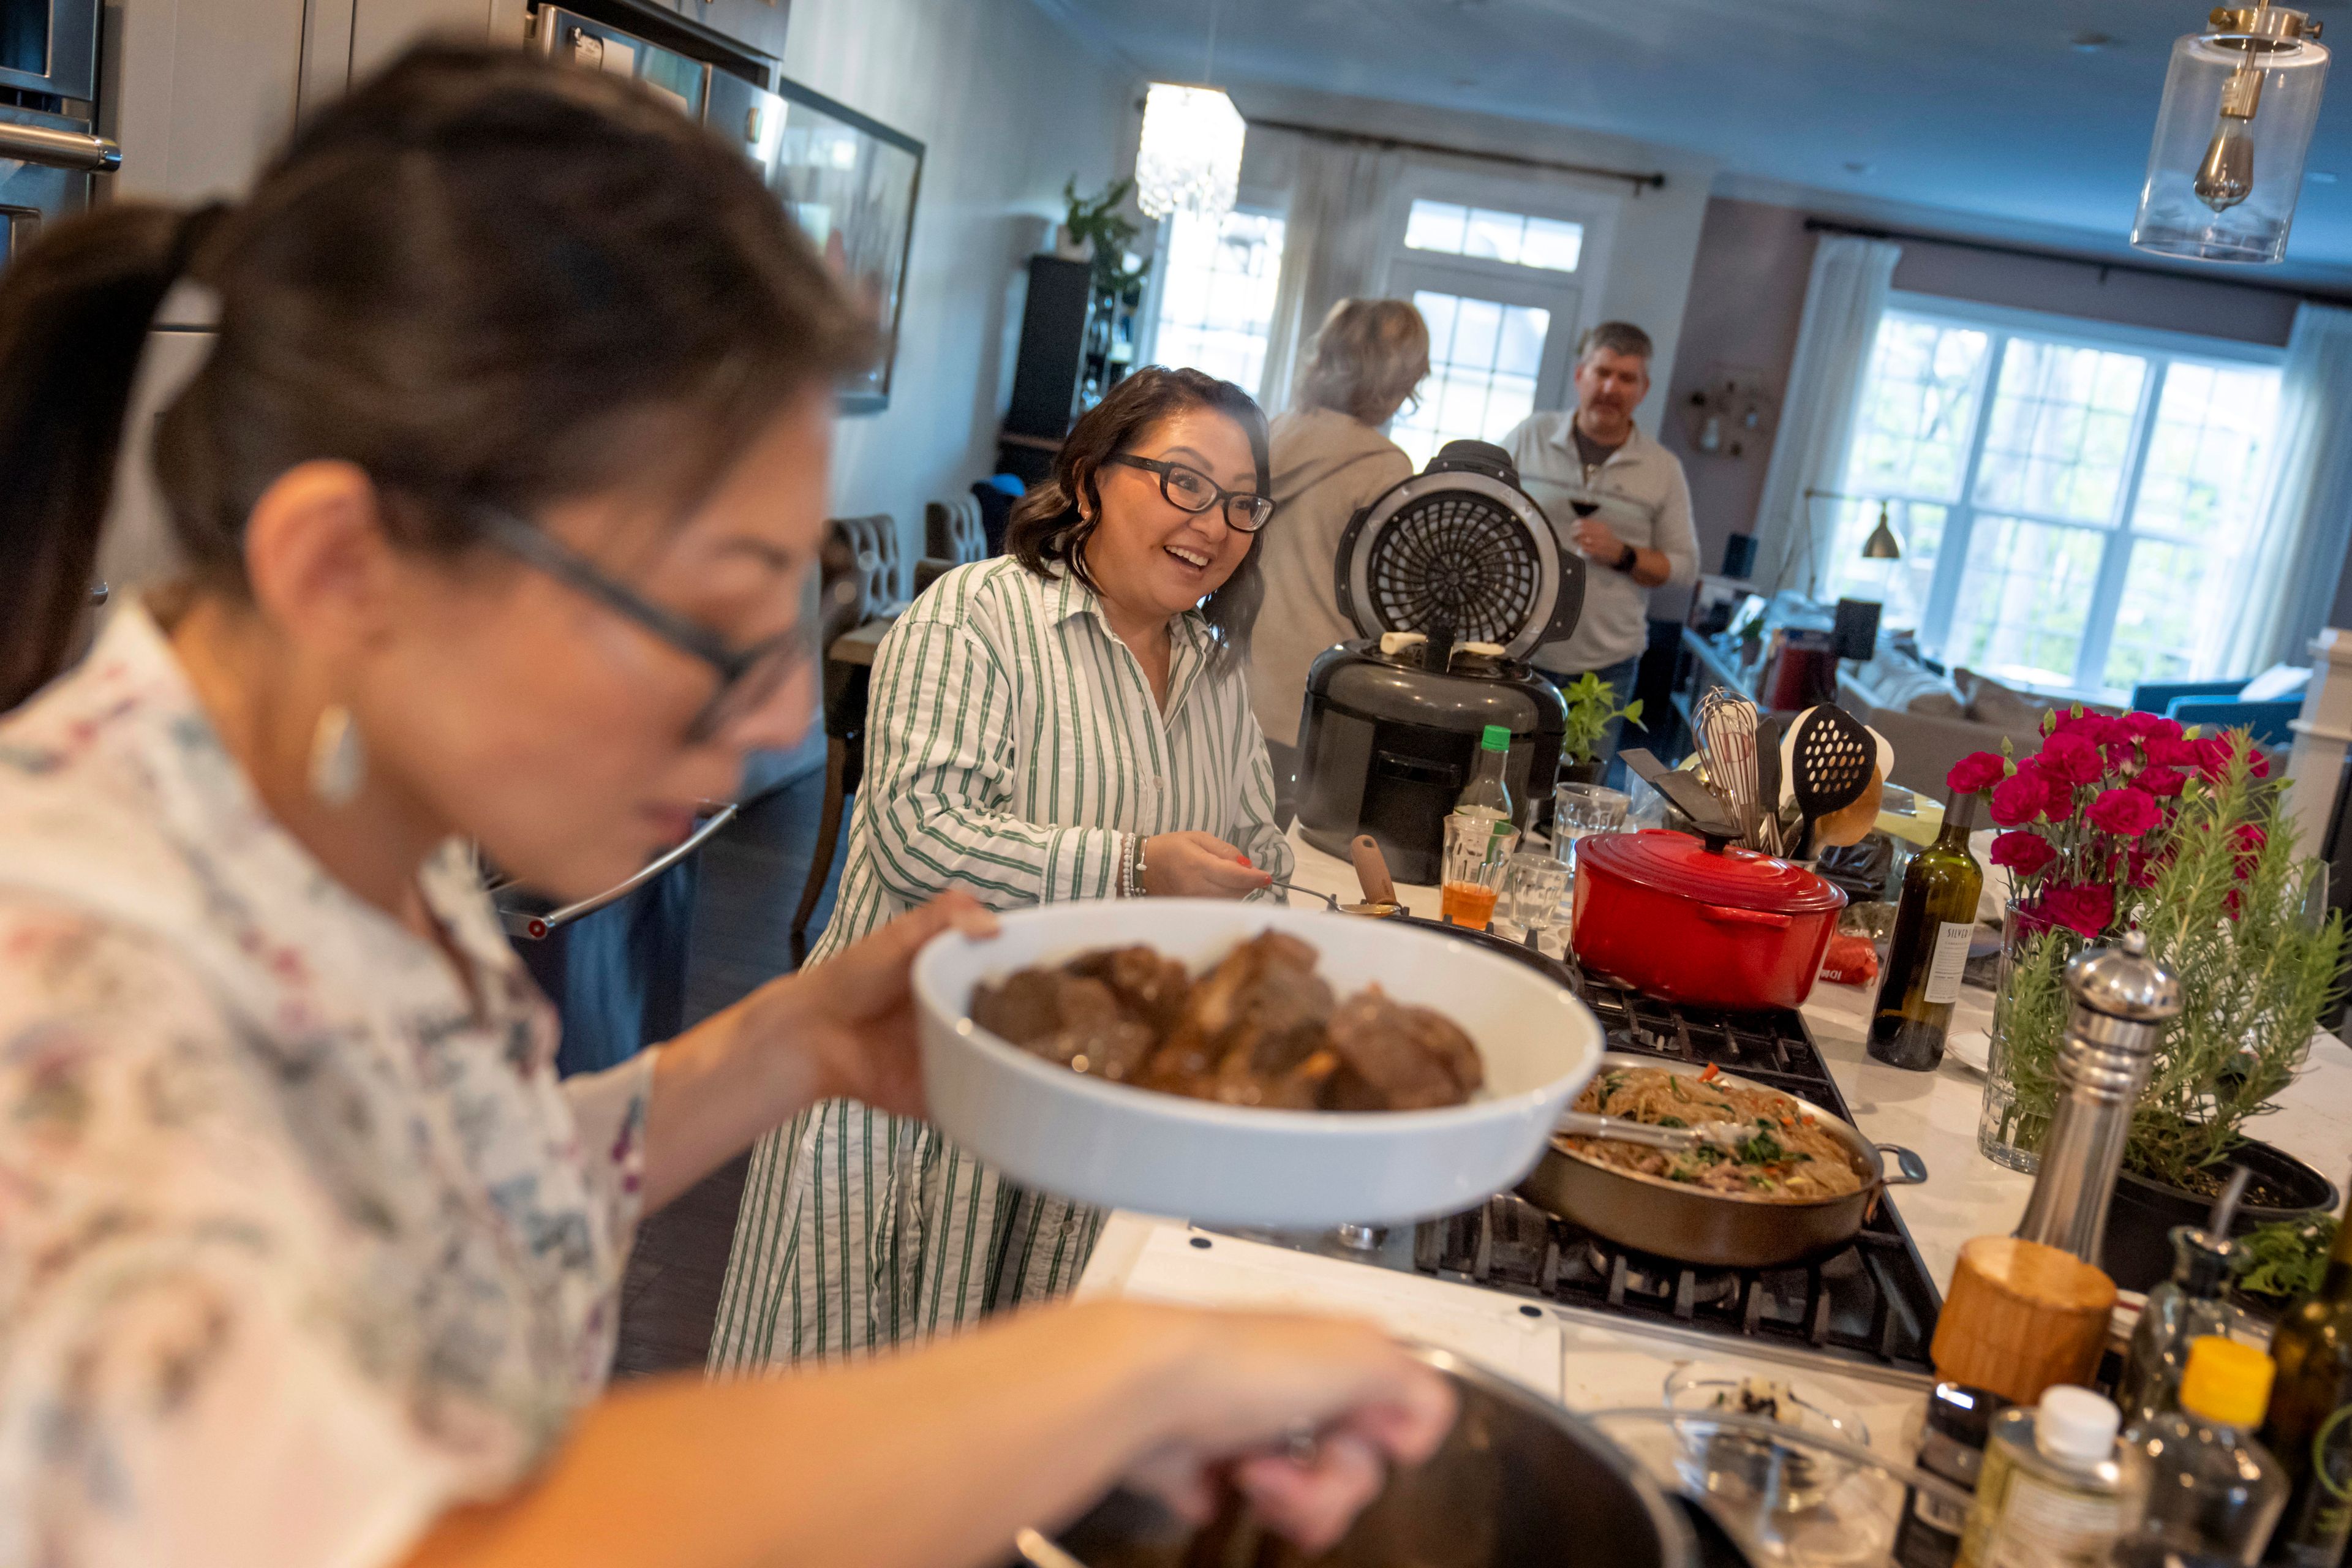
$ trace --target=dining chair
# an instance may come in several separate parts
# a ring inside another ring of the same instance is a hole
[[[826,763],[824,795],[808,875],[788,935],[795,966],[805,957],[807,930],[833,864],[846,804],[861,784],[870,672],[876,638],[869,628],[896,619],[907,605],[898,528],[889,514],[831,519],[820,557],[820,639],[825,653],[823,670]]]

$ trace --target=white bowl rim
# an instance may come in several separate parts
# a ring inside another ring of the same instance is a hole
[[[912,978],[916,1002],[952,1019],[952,1031],[990,1057],[1045,1088],[1078,1094],[1112,1110],[1149,1110],[1162,1116],[1208,1124],[1344,1137],[1371,1131],[1408,1132],[1486,1117],[1509,1118],[1533,1113],[1559,1097],[1559,1084],[1579,1072],[1575,1062],[1540,1085],[1507,1097],[1472,1100],[1454,1106],[1404,1111],[1337,1111],[1234,1106],[1109,1081],[1048,1062],[976,1025],[966,1009],[948,1006],[933,976],[938,958],[949,943],[982,944],[950,929],[936,935],[918,955]],[[1570,988],[1468,942],[1456,942],[1465,959],[1547,986],[1547,1000],[1559,1002],[1572,1027],[1580,1014],[1591,1028],[1593,1041],[1604,1053],[1608,1043],[1599,1019]],[[1286,910],[1290,914],[1349,921],[1361,919],[1318,910]],[[1429,932],[1428,941],[1454,942],[1442,933]]]

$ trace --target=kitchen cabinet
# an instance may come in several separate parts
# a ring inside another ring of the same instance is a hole
[[[494,27],[491,0],[345,0],[351,9],[349,60],[351,79],[358,80],[386,64],[412,44],[429,35],[501,37],[504,41],[520,41],[520,30],[501,34]]]
[[[112,49],[101,84],[101,132],[120,142],[124,162],[112,182],[115,194],[184,204],[241,194],[262,162],[277,151],[294,124],[302,79],[306,0],[138,0],[137,4],[107,5],[103,28],[121,47]]]
[[[778,58],[782,55],[789,8],[786,0],[676,0],[677,14],[737,45]]]

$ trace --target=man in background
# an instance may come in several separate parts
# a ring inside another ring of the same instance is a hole
[[[1535,414],[1503,437],[1526,489],[1590,565],[1581,617],[1569,637],[1538,647],[1531,662],[1563,689],[1589,672],[1612,686],[1617,709],[1631,700],[1640,659],[1647,645],[1648,605],[1653,588],[1668,584],[1689,584],[1696,577],[1698,552],[1687,485],[1679,459],[1633,426],[1633,414],[1651,387],[1652,340],[1638,325],[1612,321],[1591,329],[1579,346],[1573,378],[1578,401],[1574,412]],[[1612,721],[1601,753],[1613,760],[1622,721]],[[1601,500],[1603,513],[1580,517],[1570,502]]]

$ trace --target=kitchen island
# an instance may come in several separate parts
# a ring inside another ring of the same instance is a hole
[[[1331,1311],[1374,1318],[1401,1334],[1445,1345],[1580,1409],[1656,1405],[1664,1376],[1681,1362],[1782,1377],[1842,1403],[1863,1418],[1874,1446],[1908,1458],[1927,1378],[1896,1369],[1862,1367],[1774,1344],[1617,1319],[1590,1309],[1529,1301],[1437,1277],[1373,1268],[1266,1243],[1196,1231],[1176,1221],[1120,1213],[1108,1222],[1080,1290],[1190,1302]],[[1983,1079],[1952,1055],[1933,1073],[1905,1072],[1869,1059],[1864,1044],[1873,989],[1820,982],[1803,1010],[1804,1020],[1865,1136],[1911,1148],[1927,1163],[1928,1182],[1896,1190],[1895,1205],[1934,1280],[1948,1282],[1959,1247],[1973,1237],[2013,1231],[2032,1182],[1980,1156],[1974,1142]],[[2338,1179],[2352,1162],[2352,1050],[2330,1035],[2316,1040],[2307,1070],[2255,1131]],[[1295,888],[1358,898],[1353,868],[1306,845],[1293,830]],[[1975,988],[1964,991],[1955,1032],[1990,1026],[1990,995]],[[1437,915],[1437,889],[1400,885],[1399,895],[1416,915]]]

